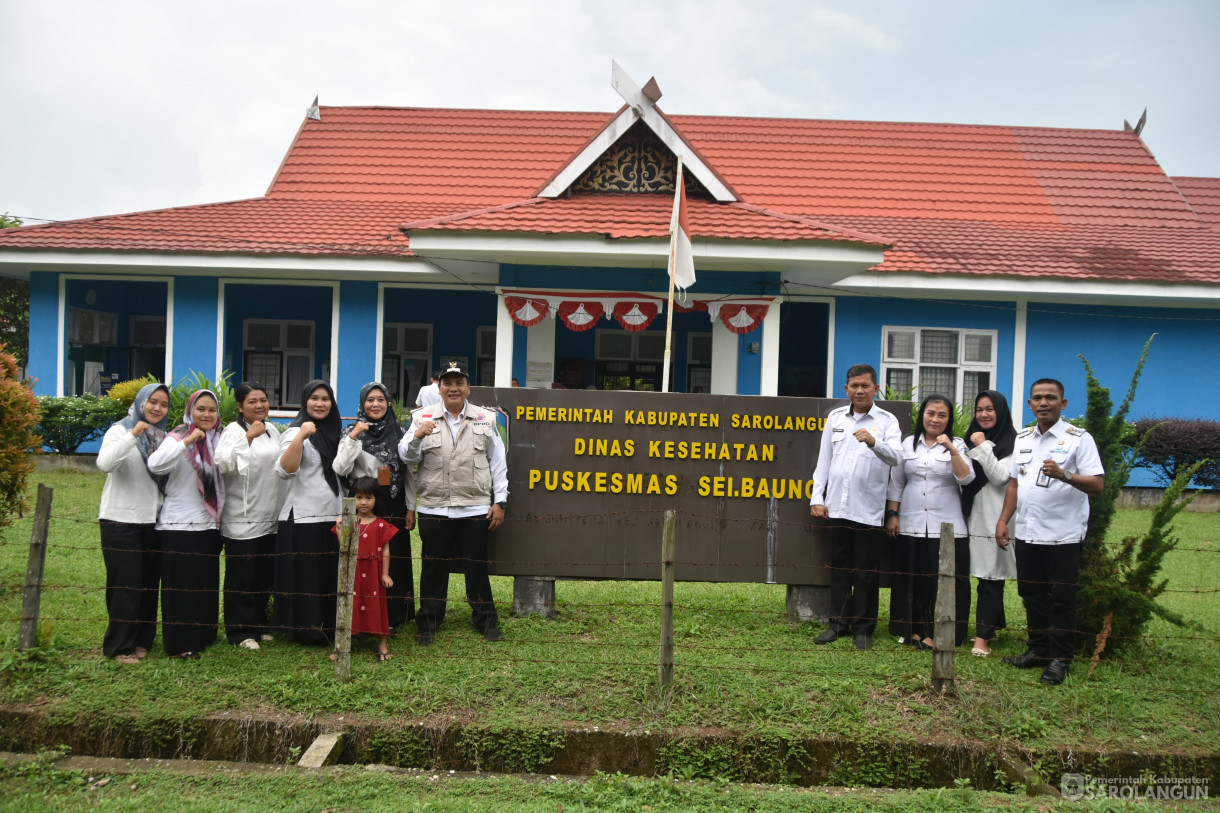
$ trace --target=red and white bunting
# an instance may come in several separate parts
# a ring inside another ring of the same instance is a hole
[[[528,327],[538,324],[547,314],[550,308],[546,300],[512,296],[506,296],[504,301],[506,307],[514,322],[519,325]]]
[[[612,313],[613,318],[625,329],[631,331],[642,331],[648,328],[651,323],[661,311],[660,303],[645,301],[620,301],[615,303]]]
[[[570,329],[576,332],[583,332],[595,327],[597,323],[605,314],[605,309],[601,301],[589,301],[565,300],[560,303],[558,310],[560,320]]]
[[[710,317],[713,321],[719,319],[731,331],[737,334],[747,334],[758,328],[769,311],[769,302],[747,301],[709,301],[707,307]]]

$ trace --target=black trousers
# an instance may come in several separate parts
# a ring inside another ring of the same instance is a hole
[[[831,611],[830,628],[839,634],[871,635],[875,629],[879,606],[879,580],[880,558],[883,533],[881,528],[849,520],[831,518],[827,527],[831,563],[830,586]]]
[[[1005,615],[1003,597],[1005,581],[1001,579],[989,579],[979,578],[977,589],[976,628],[976,637],[989,641],[993,639],[999,629],[1005,628],[1007,624]]]
[[[417,514],[422,545],[422,556],[420,586],[420,606],[416,619],[418,630],[424,634],[434,634],[445,618],[450,573],[461,573],[465,575],[466,596],[472,611],[471,626],[480,633],[498,625],[498,617],[493,600],[487,566],[488,520],[484,517],[452,519],[421,514]]]
[[[194,531],[158,531],[162,552],[162,577],[161,590],[163,648],[171,655],[200,651],[213,643],[217,635],[219,616],[219,558],[221,547],[219,531],[214,529]]]
[[[289,519],[279,523],[275,552],[273,604],[273,627],[293,640],[309,645],[327,645],[334,639],[336,618],[336,601],[339,554],[339,539],[331,530],[334,524],[327,522],[299,522]]]
[[[386,589],[388,623],[391,628],[396,628],[415,618],[414,581],[410,532],[404,528],[408,508],[401,490],[396,500],[391,498],[389,486],[378,486],[378,506],[386,512],[378,515],[399,530],[390,545],[390,564],[388,574],[393,581],[393,587]]]
[[[1076,597],[1079,587],[1079,563],[1082,546],[1079,542],[1053,545],[1033,544],[1017,539],[1015,545],[1018,580],[1018,592],[1025,604],[1028,630],[1028,648],[1042,658],[1071,660],[1076,650],[1077,610]]]
[[[258,639],[261,635],[268,632],[268,608],[273,582],[273,571],[276,533],[248,539],[233,539],[222,536],[225,559],[224,594],[223,602],[226,637],[229,643],[236,644],[248,638]]]
[[[903,537],[899,539],[913,549],[914,573],[912,580],[913,606],[913,635],[922,638],[933,638],[935,631],[935,611],[939,582],[939,537]],[[961,646],[967,633],[971,602],[968,536],[954,539],[954,564],[955,568],[954,589],[955,619],[954,636],[955,646]]]
[[[891,540],[887,535],[886,539],[891,546],[892,554],[890,558],[892,573],[890,574],[889,629],[890,634],[908,641],[914,637],[914,616],[913,579],[915,571],[915,547],[907,536]]]
[[[154,525],[124,523],[103,520],[99,523],[103,559],[106,571],[106,604],[109,621],[103,639],[103,653],[107,658],[132,654],[136,647],[151,649],[155,641],[160,577],[159,539]]]

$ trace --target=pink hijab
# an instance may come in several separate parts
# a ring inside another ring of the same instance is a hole
[[[206,431],[205,436],[186,447],[186,457],[196,472],[199,491],[210,514],[218,521],[224,493],[224,484],[214,460],[214,455],[220,436],[221,425],[219,417],[216,426]],[[196,428],[193,422],[193,409],[199,399],[204,396],[212,398],[219,408],[219,400],[213,391],[203,389],[192,394],[188,400],[184,412],[183,423],[174,429],[172,434],[180,440],[184,439]]]

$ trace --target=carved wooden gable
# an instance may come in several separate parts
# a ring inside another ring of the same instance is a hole
[[[675,190],[676,157],[647,126],[638,121],[572,184],[570,192],[667,192],[672,194]],[[689,172],[685,172],[688,196],[706,194],[702,185]]]

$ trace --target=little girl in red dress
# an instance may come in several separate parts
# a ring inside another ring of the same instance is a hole
[[[393,581],[388,573],[390,561],[390,541],[398,531],[395,527],[375,515],[377,480],[372,477],[359,477],[353,482],[352,492],[356,505],[356,532],[358,536],[358,548],[352,614],[352,635],[364,633],[378,636],[377,660],[386,661],[392,657],[386,642],[390,632],[385,589],[393,586]],[[341,533],[338,523],[333,530],[337,534]]]

